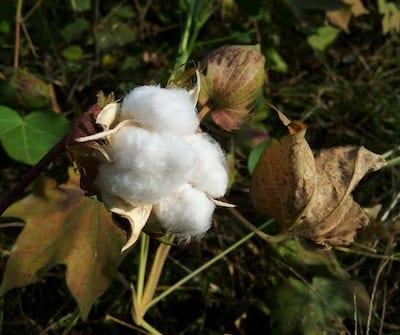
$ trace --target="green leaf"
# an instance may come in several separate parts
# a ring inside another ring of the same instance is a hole
[[[0,139],[7,154],[13,159],[27,164],[34,165],[46,154],[51,147],[55,144],[67,133],[69,126],[68,121],[60,115],[50,112],[33,112],[29,114],[24,118],[21,118],[16,111],[4,106],[0,106]]]
[[[3,34],[8,34],[10,31],[11,30],[9,22],[4,20],[0,20],[0,33]]]
[[[76,45],[72,45],[67,47],[62,51],[62,55],[67,59],[73,61],[77,61],[82,59],[84,55],[84,51],[83,50],[80,46]]]
[[[317,29],[315,33],[307,38],[307,41],[310,46],[318,51],[323,52],[330,44],[334,42],[340,32],[340,29],[338,29],[332,26],[328,25],[321,27]]]
[[[91,9],[91,0],[71,0],[71,2],[72,6],[75,11],[80,12],[86,11]]]
[[[271,143],[271,141],[269,140],[261,143],[260,143],[253,148],[250,153],[248,157],[247,168],[248,166],[248,171],[252,174],[259,160],[261,155],[265,148],[267,148]]]
[[[8,132],[19,126],[21,119],[17,112],[14,110],[6,106],[0,106],[0,138]]]
[[[97,43],[100,49],[107,49],[112,47],[116,45],[123,46],[134,41],[135,39],[135,34],[130,26],[126,22],[130,22],[135,15],[135,14],[131,7],[127,6],[115,6],[108,14],[107,16],[102,19],[100,25],[98,25],[96,34],[97,38]]]
[[[271,47],[272,48],[267,48],[266,53],[267,63],[271,65],[270,66],[271,70],[282,73],[287,73],[288,71],[288,66],[284,59],[283,59],[281,55],[275,48]]]
[[[76,20],[68,24],[61,30],[61,34],[65,40],[70,41],[74,40],[80,37],[90,29],[90,23],[86,20],[82,18],[77,18]]]
[[[12,288],[25,286],[41,280],[49,269],[59,264],[66,264],[66,280],[68,287],[79,306],[81,317],[85,319],[96,299],[108,288],[122,259],[121,248],[125,239],[125,234],[114,225],[110,213],[96,200],[84,196],[83,192],[79,187],[79,179],[71,169],[69,183],[58,186],[52,179],[45,179],[35,185],[33,193],[11,206],[3,215],[20,218],[26,220],[26,225],[16,241],[6,265],[0,290],[1,296]]]
[[[354,318],[354,296],[356,300],[359,312],[362,316],[368,313],[369,297],[363,285],[359,282],[347,280],[335,280],[315,277],[311,286],[291,277],[277,288],[275,296],[276,307],[271,309],[272,333],[284,335],[288,334],[305,334],[309,335],[332,334],[339,334],[346,330],[343,324],[343,320]]]
[[[291,264],[298,267],[303,268],[307,266],[324,266],[334,276],[339,279],[344,279],[348,277],[348,273],[343,269],[340,263],[337,259],[334,252],[331,250],[327,250],[318,248],[308,249],[301,243],[299,239],[289,239],[276,246],[276,251],[286,260]]]
[[[391,2],[387,2],[384,0],[379,0],[378,3],[378,7],[379,13],[383,15],[382,22],[382,30],[384,34],[391,32],[395,33],[400,31],[400,8],[395,3]]]

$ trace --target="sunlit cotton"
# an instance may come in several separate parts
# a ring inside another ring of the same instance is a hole
[[[204,234],[210,228],[215,205],[212,199],[221,197],[225,194],[228,182],[228,176],[224,154],[219,144],[207,134],[200,132],[198,119],[192,95],[184,89],[166,89],[155,86],[144,86],[133,89],[123,100],[120,113],[114,128],[107,132],[107,144],[103,147],[109,157],[108,161],[100,164],[95,182],[105,204],[111,210],[117,213],[119,208],[129,215],[135,207],[152,205],[153,212],[167,233],[174,233],[180,241]],[[135,218],[131,218],[130,222],[135,226]]]
[[[178,88],[168,89],[157,86],[142,86],[134,89],[125,97],[122,103],[121,110],[120,120],[133,119],[147,127],[150,127],[160,133],[172,133],[176,135],[184,136],[194,134],[199,125],[199,121],[195,109],[195,103],[188,91]]]

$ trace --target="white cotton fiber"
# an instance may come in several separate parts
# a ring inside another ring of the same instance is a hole
[[[188,91],[176,88],[170,89],[161,88],[157,86],[141,86],[132,90],[124,99],[122,103],[121,110],[120,121],[128,119],[132,119],[142,124],[146,127],[150,127],[160,133],[172,133],[176,135],[183,136],[194,134],[199,125],[199,121],[197,117],[195,106]]]
[[[211,138],[207,133],[199,133],[194,135],[187,137],[187,141],[192,145],[197,155],[197,159],[193,174],[189,181],[190,184],[203,191],[210,196],[214,198],[222,197],[226,191],[228,183],[228,175],[226,166],[224,153],[218,143]]]
[[[213,202],[209,200],[205,194],[189,185],[185,185],[179,190],[170,196],[163,199],[157,204],[153,208],[158,219],[168,233],[176,233],[178,239],[183,240],[193,236],[197,236],[203,234],[210,228],[212,215],[215,208],[215,206]]]
[[[126,126],[111,137],[111,144],[108,149],[109,156],[113,159],[113,163],[105,163],[100,165],[98,174],[95,181],[100,190],[107,190],[110,194],[120,197],[134,205],[149,204],[157,202],[162,198],[174,192],[188,181],[191,176],[196,160],[196,155],[192,147],[186,142],[176,136],[167,134],[161,135],[136,127]]]

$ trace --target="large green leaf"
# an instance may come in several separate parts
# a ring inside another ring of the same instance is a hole
[[[356,300],[358,309],[357,313],[362,316],[368,311],[369,297],[363,285],[358,282],[347,280],[336,280],[314,277],[312,285],[308,285],[294,278],[290,278],[277,288],[275,298],[276,307],[271,309],[272,311],[271,317],[273,333],[282,335],[291,334],[321,335],[324,334],[342,334],[346,329],[343,323],[344,320],[352,320],[354,316],[354,300]]]
[[[0,139],[7,154],[13,159],[27,164],[34,165],[47,153],[50,148],[62,138],[68,131],[69,125],[68,121],[60,115],[50,112],[33,112],[29,114],[24,118],[20,117],[16,111],[4,106],[0,106]]]
[[[56,186],[53,180],[45,179],[42,187],[35,187],[33,193],[13,205],[5,212],[4,216],[18,217],[26,220],[26,225],[15,243],[8,260],[0,289],[0,295],[4,294],[12,288],[25,286],[41,280],[49,269],[58,264],[66,265],[66,280],[68,287],[79,306],[82,318],[86,318],[94,302],[108,287],[122,259],[121,248],[125,239],[125,234],[114,225],[110,213],[96,200],[85,197],[78,185],[79,179],[70,173],[72,177],[67,184]]]

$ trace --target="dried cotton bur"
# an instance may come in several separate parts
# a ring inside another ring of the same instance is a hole
[[[96,194],[110,211],[128,220],[130,224],[129,238],[122,250],[124,251],[134,244],[152,212],[166,233],[174,233],[179,241],[189,241],[191,237],[203,235],[210,227],[215,204],[221,204],[214,198],[220,198],[225,194],[228,183],[228,176],[224,154],[219,144],[208,135],[199,131],[199,120],[196,109],[199,88],[195,87],[192,91],[181,88],[162,88],[158,86],[142,86],[134,89],[119,103],[111,101],[104,105],[96,117],[95,123],[99,131],[91,132],[85,136],[75,136],[75,145],[70,146],[84,180],[89,180],[93,183],[86,189],[89,194]],[[78,164],[87,161],[96,167]]]
[[[282,227],[285,234],[303,237],[323,246],[347,245],[353,242],[357,230],[367,225],[369,220],[363,209],[354,201],[351,193],[366,173],[378,170],[386,164],[384,158],[362,147],[338,147],[319,151],[314,154],[305,139],[306,129],[305,125],[298,121],[291,122],[281,114],[281,120],[288,126],[289,134],[278,140],[273,139],[271,145],[265,149],[255,169],[251,184],[251,196],[254,206],[261,212],[275,218]]]

